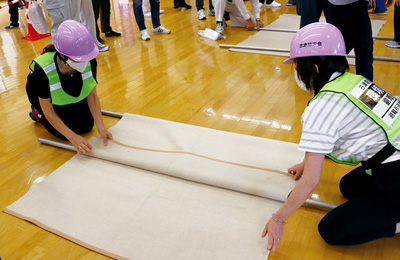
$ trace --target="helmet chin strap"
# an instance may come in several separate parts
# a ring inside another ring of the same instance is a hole
[[[57,52],[57,55],[60,60],[61,60],[65,65],[68,59],[68,57],[64,55],[62,56],[64,56],[63,58],[59,52]]]

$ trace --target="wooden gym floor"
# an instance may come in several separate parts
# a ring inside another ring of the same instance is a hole
[[[206,28],[215,29],[215,17],[202,21],[198,20],[194,0],[189,3],[194,7],[190,10],[174,9],[172,0],[161,2],[165,13],[161,15],[161,23],[173,31],[170,35],[154,35],[151,30],[151,19],[145,19],[152,40],[143,42],[134,19],[131,0],[112,0],[111,24],[114,30],[123,33],[122,37],[106,38],[106,44],[110,45],[110,51],[98,54],[98,89],[103,109],[121,113],[126,112],[239,133],[292,142],[298,142],[301,132],[300,116],[312,96],[300,90],[293,79],[293,67],[282,64],[284,57],[232,52],[218,47],[219,43],[236,44],[254,34],[242,28],[226,28],[226,39],[217,42],[199,37],[197,32]],[[74,152],[39,144],[38,137],[60,141],[28,117],[30,106],[25,93],[26,79],[31,61],[41,53],[42,48],[51,42],[50,38],[32,42],[20,40],[28,33],[25,10],[20,10],[20,28],[9,30],[2,29],[9,23],[8,8],[0,10],[0,124],[0,209],[12,203],[26,193],[32,184],[39,182],[73,156]],[[317,224],[326,212],[301,207],[288,221],[282,241],[277,250],[271,253],[269,260],[368,259],[400,259],[400,237],[383,239],[357,246],[329,246],[318,235]],[[34,225],[0,212],[0,256],[3,260],[60,259],[109,259],[50,233]],[[326,161],[321,182],[312,195],[313,199],[339,204],[345,201],[338,191],[338,180],[352,168]],[[395,95],[399,95],[400,63],[376,61],[374,65],[375,71],[375,83]],[[283,7],[273,9],[267,8],[262,9],[261,18],[266,25],[274,21],[283,13],[295,14],[295,6],[287,7],[284,0],[278,0]],[[385,15],[372,15],[370,19],[383,19],[387,21],[379,35],[393,37],[393,7]],[[384,41],[377,40],[374,46],[375,56],[400,57],[400,49],[385,48]],[[104,116],[106,127],[113,125],[119,120]],[[84,136],[89,139],[97,130]],[[245,3],[251,11],[250,2]],[[206,13],[209,7],[205,2]]]

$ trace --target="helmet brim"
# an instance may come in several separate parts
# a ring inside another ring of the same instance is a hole
[[[72,56],[70,56],[66,54],[62,53],[63,54],[67,56],[71,59],[78,62],[84,62],[89,61],[97,57],[99,53],[99,50],[97,45],[94,41],[93,43],[93,47],[92,51],[84,55],[76,56],[70,55]]]
[[[284,59],[283,64],[294,64],[294,62],[293,58],[289,58],[285,60]]]
[[[283,61],[283,64],[294,64],[294,59],[297,58],[311,57],[326,56],[341,56],[346,57],[349,55],[345,53],[336,54],[338,55],[333,55],[330,53],[325,53],[327,54],[322,53],[318,53],[318,54],[311,55],[313,54],[307,55],[301,55],[289,58]]]

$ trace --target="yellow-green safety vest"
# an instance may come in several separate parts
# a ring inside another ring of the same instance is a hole
[[[62,88],[59,76],[57,72],[56,65],[54,61],[54,56],[57,52],[47,52],[38,57],[34,59],[31,65],[30,64],[31,74],[34,70],[35,64],[42,68],[48,78],[49,82],[51,99],[51,103],[55,105],[64,105],[76,103],[86,98],[97,84],[97,83],[93,76],[91,68],[91,64],[92,63],[88,62],[87,66],[81,74],[83,83],[81,92],[79,96],[75,97],[67,94]]]
[[[397,151],[400,151],[400,116],[399,118],[400,103],[398,99],[392,96],[382,89],[367,79],[361,76],[346,72],[341,76],[330,82],[328,82],[310,102],[318,98],[323,92],[339,93],[344,95],[348,99],[357,107],[368,116],[383,130],[388,141]],[[358,165],[359,161],[352,160],[342,161],[335,158],[330,154],[326,155],[336,162],[353,165]]]

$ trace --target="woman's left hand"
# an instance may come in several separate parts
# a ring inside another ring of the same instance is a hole
[[[274,251],[279,244],[283,234],[283,225],[278,223],[272,218],[270,218],[270,219],[265,226],[265,227],[262,234],[262,238],[264,238],[268,233],[268,244],[267,249],[271,251]]]
[[[106,146],[108,145],[108,141],[107,141],[108,139],[113,140],[113,137],[111,133],[105,128],[101,129],[98,129],[99,133],[100,133],[101,137],[103,140],[104,145]]]

